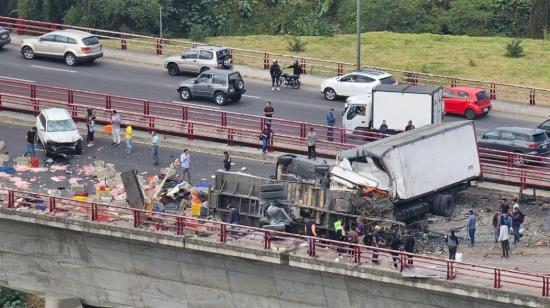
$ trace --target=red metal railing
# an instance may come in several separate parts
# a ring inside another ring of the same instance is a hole
[[[275,245],[292,250],[296,256],[310,257],[331,262],[336,258],[341,259],[340,263],[359,264],[378,262],[378,269],[395,270],[405,274],[409,272],[485,288],[500,288],[505,287],[512,292],[549,297],[549,275],[521,271],[447,260],[419,254],[414,254],[377,247],[361,245],[321,238],[313,238],[301,235],[190,217],[142,210],[125,207],[79,201],[43,194],[11,190],[0,190],[0,206],[10,209],[19,209],[11,214],[15,215],[26,210],[38,211],[46,215],[53,215],[70,219],[85,220],[106,224],[115,224],[120,227],[146,230],[152,232],[179,235],[200,233],[205,240],[212,239],[223,244],[236,240],[245,242],[246,246],[261,249],[270,249]]]
[[[154,130],[168,134],[183,136],[190,139],[198,138],[222,141],[230,145],[238,143],[255,146],[259,146],[258,138],[267,120],[260,116],[230,112],[180,103],[153,101],[31,83],[0,78],[0,109],[5,108],[38,114],[42,108],[60,107],[67,108],[75,119],[83,119],[89,106],[94,108],[99,122],[109,122],[112,110],[116,109],[121,114],[124,124],[130,123],[133,127],[150,131]],[[381,138],[386,135],[365,131],[351,131],[340,128],[310,123],[273,118],[270,123],[275,134],[271,139],[271,148],[294,152],[304,152],[306,148],[306,133],[311,126],[318,134],[317,152],[327,156],[335,156],[338,151]],[[520,186],[520,192],[527,188],[550,189],[550,159],[541,157],[481,148],[479,150],[483,176],[482,180]]]
[[[158,55],[180,53],[184,50],[200,44],[184,40],[170,39],[162,39],[155,37],[67,25],[14,18],[0,16],[0,25],[5,27],[19,34],[40,35],[56,29],[76,29],[89,32],[101,38],[106,46],[127,50],[131,49],[154,53]],[[500,99],[520,102],[532,105],[538,104],[543,105],[550,105],[550,89],[531,86],[518,85],[433,74],[379,67],[370,67],[368,68],[383,70],[392,74],[400,81],[415,84],[434,84],[445,86],[468,85],[486,89],[492,99]],[[305,73],[315,75],[322,75],[327,76],[343,74],[355,70],[355,65],[351,63],[326,60],[273,53],[236,48],[229,48],[235,62],[258,68],[268,69],[272,59],[276,57],[279,61],[289,63],[296,58],[298,58]]]

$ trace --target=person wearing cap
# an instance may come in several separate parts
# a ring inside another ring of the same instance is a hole
[[[278,64],[276,59],[274,59],[272,64],[270,68],[270,74],[272,81],[272,91],[275,91],[275,88],[278,92],[280,90],[279,85],[278,87],[277,82],[279,78],[281,75],[281,69],[279,65]]]
[[[328,128],[327,129],[327,139],[328,141],[332,141],[335,139],[333,138],[334,132],[334,127],[336,123],[336,119],[333,112],[334,112],[334,108],[331,107],[328,112],[326,116],[326,120]]]
[[[156,166],[160,165],[159,164],[159,152],[160,138],[158,134],[154,131],[152,133],[152,144],[151,142],[152,148],[152,156],[153,164]]]
[[[379,247],[380,243],[380,237],[381,227],[377,225],[375,228],[374,232],[372,236],[372,246],[375,247]],[[380,262],[378,258],[378,251],[377,249],[373,249],[372,262],[374,264],[380,264]]]

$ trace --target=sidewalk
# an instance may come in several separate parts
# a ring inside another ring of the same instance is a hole
[[[133,51],[109,48],[104,48],[104,57],[110,61],[120,61],[158,67],[164,69],[164,59],[171,55],[156,55],[152,53],[145,53]],[[537,118],[546,118],[550,117],[550,107],[546,106],[532,106],[522,103],[499,100],[498,99],[493,102],[493,110],[499,112]],[[239,71],[243,77],[251,78],[262,81],[270,81],[269,71],[241,65],[235,65],[235,70]],[[301,84],[319,91],[321,82],[327,78],[311,75],[301,75]],[[12,34],[12,45],[18,45],[26,36]]]

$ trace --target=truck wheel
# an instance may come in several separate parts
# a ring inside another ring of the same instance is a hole
[[[476,118],[476,114],[474,110],[470,109],[468,109],[465,111],[465,115],[466,119],[470,120],[474,120]]]
[[[260,186],[260,192],[267,192],[280,191],[284,191],[285,189],[285,185],[283,184],[265,184]]]
[[[456,204],[453,196],[446,194],[437,194],[432,203],[431,210],[432,214],[440,216],[448,217],[452,216],[456,208]]]
[[[285,154],[278,157],[278,164],[285,166],[287,166],[291,163],[294,158],[296,158],[296,155],[289,154]]]

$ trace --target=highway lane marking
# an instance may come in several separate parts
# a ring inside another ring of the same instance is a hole
[[[35,65],[31,65],[32,67],[37,68],[45,69],[50,70],[60,71],[72,73],[77,73],[77,71],[64,69],[55,68],[43,66]]]
[[[206,106],[199,104],[190,103],[178,101],[173,100],[172,103],[176,103],[186,105],[190,105],[203,108],[206,109],[215,109],[219,110],[223,108],[215,106]]]
[[[261,99],[262,98],[258,96],[246,95],[241,95],[244,97],[257,99]]]
[[[0,75],[1,78],[17,81],[27,82],[31,83],[35,83],[35,81],[23,79],[16,78]]]

